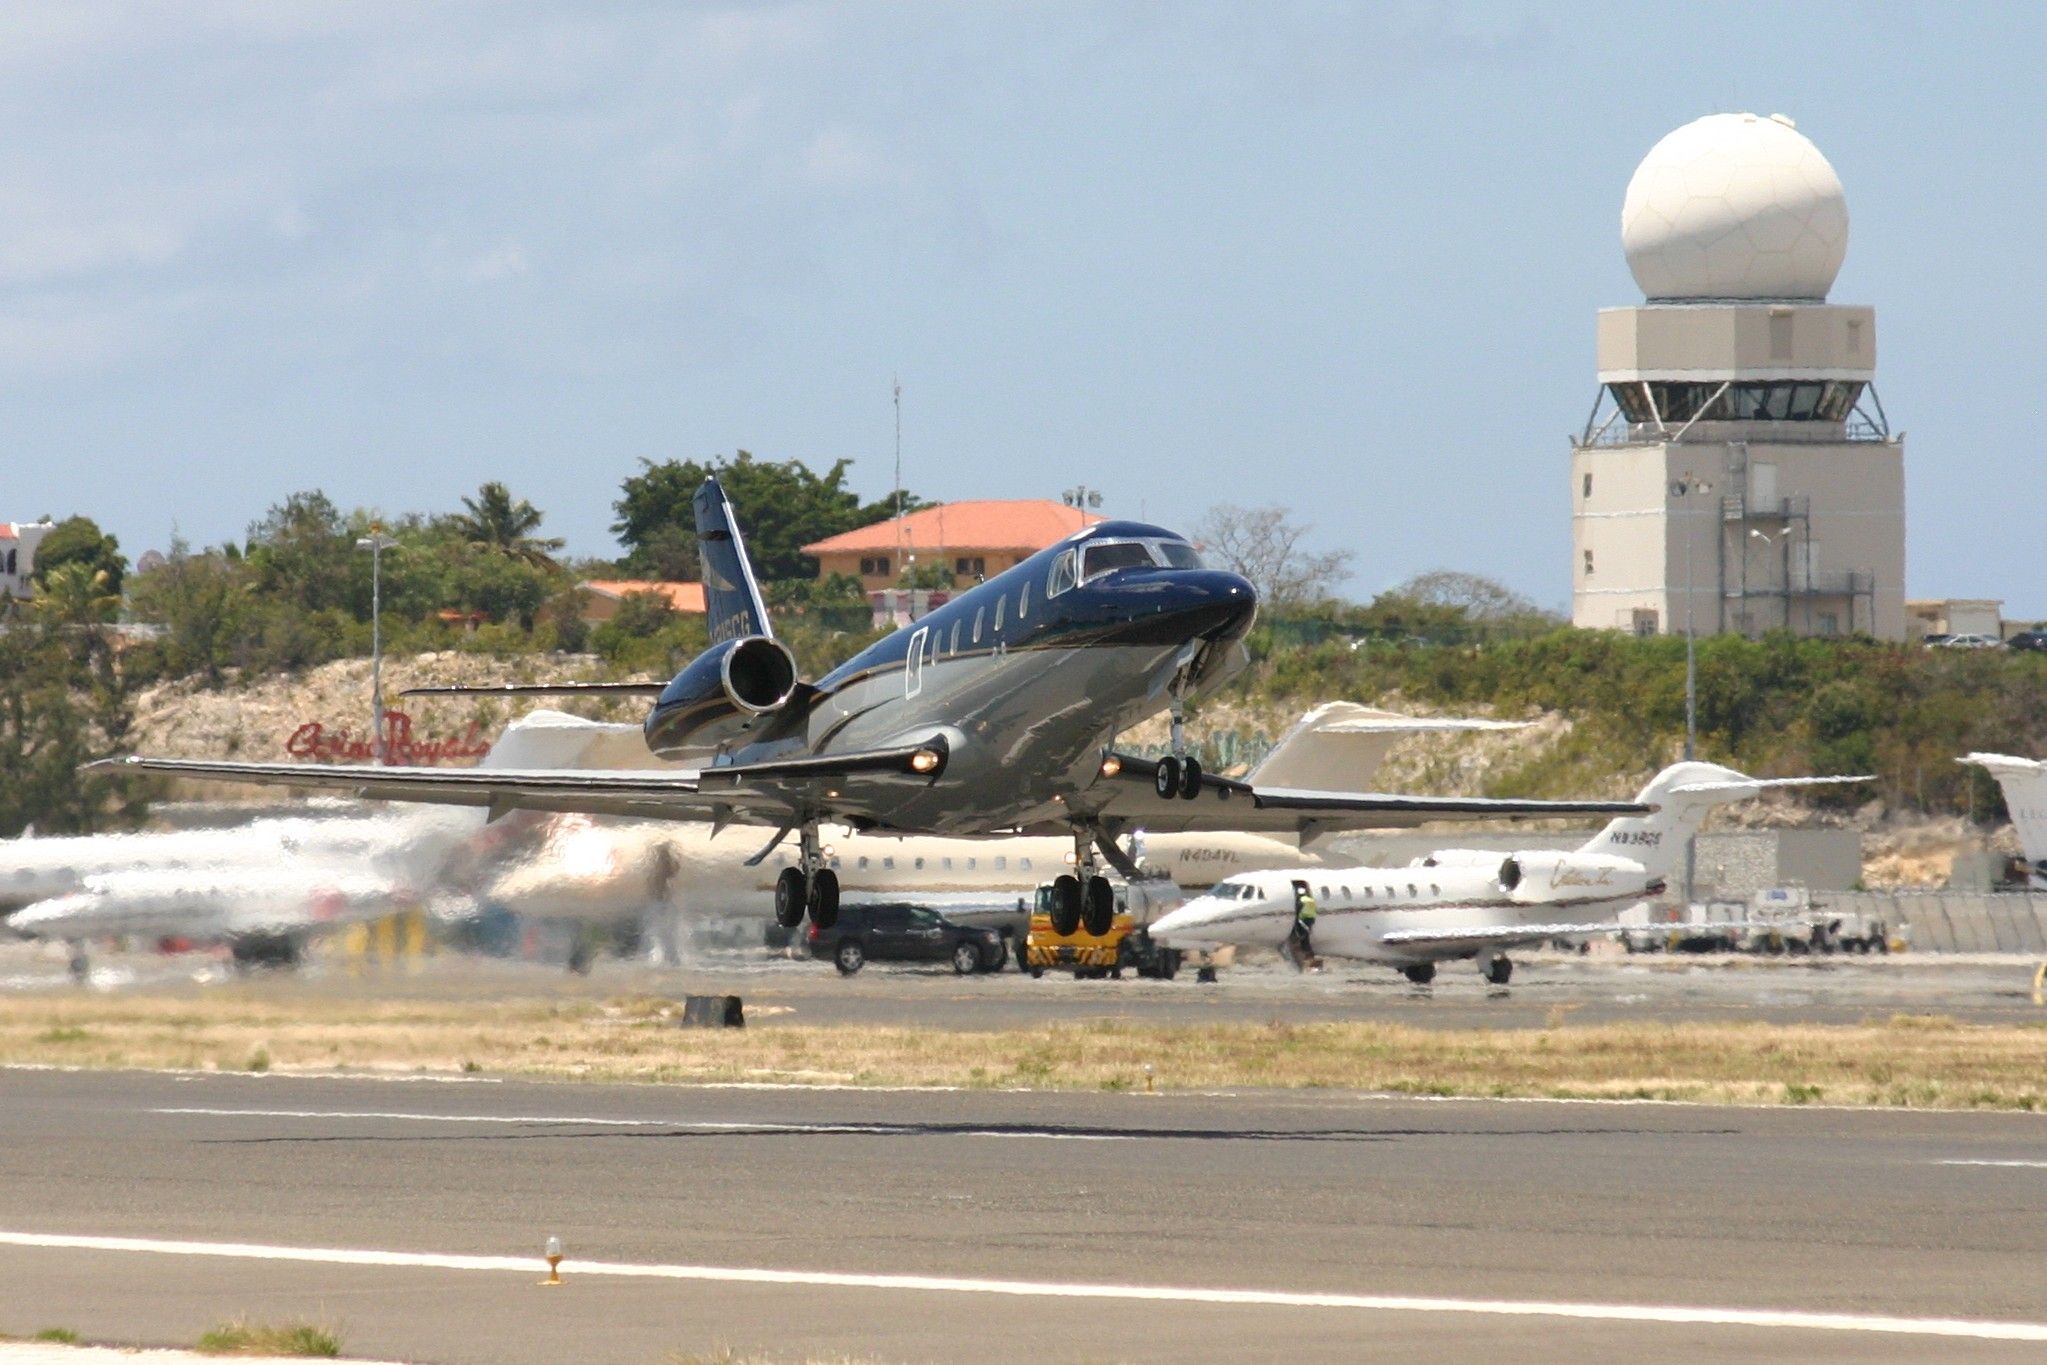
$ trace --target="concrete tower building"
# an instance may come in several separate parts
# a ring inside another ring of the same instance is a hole
[[[1905,638],[1903,438],[1892,434],[1873,386],[1876,348],[1874,309],[1826,302],[1848,246],[1848,215],[1840,182],[1819,150],[1783,117],[1724,113],[1685,124],[1651,148],[1628,186],[1622,213],[1622,243],[1645,304],[1600,311],[1597,336],[1599,397],[1572,454],[1574,618],[1576,626],[1654,633],[1790,631],[1803,636],[1867,632],[1888,640]]]

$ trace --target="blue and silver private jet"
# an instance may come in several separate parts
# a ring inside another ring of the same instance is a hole
[[[776,882],[776,917],[793,928],[807,915],[827,928],[837,917],[839,883],[817,829],[828,820],[864,830],[968,836],[1028,832],[1071,833],[1075,863],[1053,886],[1055,926],[1108,931],[1114,902],[1101,862],[1132,876],[1136,868],[1117,839],[1133,830],[1244,830],[1306,834],[1453,819],[1632,814],[1637,804],[1436,798],[1333,791],[1275,790],[1205,774],[1184,747],[1184,704],[1224,683],[1248,662],[1243,642],[1257,611],[1256,591],[1243,577],[1207,567],[1185,537],[1129,520],[1097,523],[959,595],[813,682],[802,681],[792,652],[775,636],[730,503],[714,477],[694,497],[712,645],[667,683],[570,684],[420,690],[492,696],[650,695],[644,741],[667,766],[651,770],[440,769],[127,757],[111,763],[190,778],[347,790],[368,798],[487,806],[494,815],[521,808],[771,826],[776,831],[756,863],[794,833],[801,856]],[[1171,753],[1156,760],[1118,754],[1115,736],[1163,710],[1173,714]]]

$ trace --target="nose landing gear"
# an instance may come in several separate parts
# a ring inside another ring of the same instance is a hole
[[[1162,799],[1195,799],[1200,795],[1203,785],[1203,774],[1199,761],[1187,756],[1184,732],[1184,700],[1176,693],[1171,700],[1171,734],[1169,755],[1159,760],[1155,772],[1155,792]]]

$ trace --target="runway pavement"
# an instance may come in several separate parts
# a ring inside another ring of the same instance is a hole
[[[443,954],[403,968],[355,972],[337,960],[318,960],[302,972],[237,979],[199,955],[105,954],[94,976],[100,990],[203,995],[225,989],[287,999],[295,996],[460,999],[614,997],[625,994],[740,994],[754,1024],[884,1024],[955,1030],[1012,1028],[1075,1018],[1117,1017],[1152,1023],[1381,1020],[1434,1028],[1549,1027],[1560,1007],[1578,1024],[1619,1020],[1855,1023],[1899,1013],[1942,1014],[1970,1023],[2033,1023],[2047,1017],[2031,998],[2036,958],[1924,955],[1784,959],[1668,956],[1588,958],[1558,953],[1519,954],[1511,987],[1488,988],[1470,963],[1447,963],[1432,987],[1414,987],[1390,969],[1332,962],[1324,973],[1304,976],[1274,962],[1226,970],[1217,984],[1199,985],[1188,972],[1170,983],[1133,979],[1084,981],[1054,973],[1036,981],[1016,972],[958,977],[946,966],[877,964],[844,979],[827,963],[789,960],[757,951],[704,954],[680,969],[606,959],[587,977],[572,977],[557,965]],[[66,977],[64,955],[23,944],[0,943],[0,992],[67,998],[77,990]]]
[[[0,1070],[0,1333],[66,1325],[98,1339],[187,1343],[218,1317],[308,1315],[341,1325],[349,1352],[413,1361],[651,1361],[718,1348],[879,1360],[1340,1359],[1413,1350],[1447,1358],[2037,1360],[2047,1342],[2047,1117],[2019,1115],[1398,1100],[1332,1094],[1116,1095],[782,1090]],[[538,1289],[541,1241],[552,1232],[568,1243],[564,1288]],[[2015,1323],[2033,1340],[1997,1340],[1923,1318]]]

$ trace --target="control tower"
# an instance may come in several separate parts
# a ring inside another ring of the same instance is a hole
[[[1719,114],[1684,125],[1652,147],[1629,183],[1622,212],[1623,247],[1644,304],[1600,310],[1597,329],[1598,398],[1572,453],[1574,625],[1641,633],[1790,633],[1905,638],[1903,448],[1875,394],[1875,310],[1826,301],[1848,246],[1848,214],[1839,179],[1817,148],[1781,115]]]

